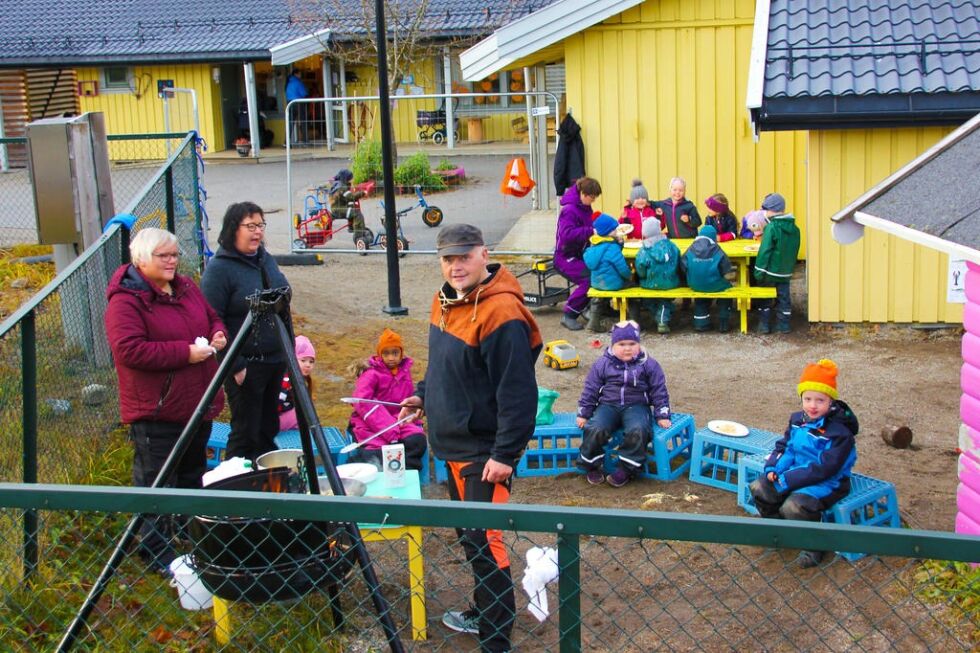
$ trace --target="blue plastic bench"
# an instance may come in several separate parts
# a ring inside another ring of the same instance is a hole
[[[894,484],[853,472],[851,478],[851,489],[849,494],[823,513],[823,521],[844,524],[898,528],[901,524],[896,491]],[[742,457],[738,465],[738,486],[737,503],[751,514],[759,515],[748,485],[761,475],[768,453],[756,455]],[[858,560],[867,554],[862,553],[838,552],[841,556],[850,561]]]
[[[774,433],[750,427],[748,436],[740,437],[728,436],[715,433],[706,428],[701,428],[694,435],[691,450],[690,481],[733,492],[737,491],[738,462],[742,456],[766,453],[772,450],[773,445],[781,436]]]
[[[207,466],[210,470],[218,466],[225,458],[230,427],[229,423],[213,422],[211,434],[207,446]],[[333,427],[322,427],[333,459],[336,464],[341,464],[347,461],[347,454],[340,454],[340,449],[350,442],[345,437],[340,430]],[[293,448],[297,449],[301,448],[299,431],[294,429],[280,432],[275,438],[276,446],[283,449]]]

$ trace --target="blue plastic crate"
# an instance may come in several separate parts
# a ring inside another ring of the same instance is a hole
[[[767,453],[772,450],[774,444],[781,436],[774,433],[750,427],[748,436],[740,437],[727,436],[715,433],[706,428],[701,428],[694,434],[693,439],[689,480],[702,484],[733,492],[738,491],[738,463],[742,456]]]
[[[339,451],[351,442],[345,433],[334,427],[322,427],[334,465],[348,463],[348,454]],[[280,432],[274,439],[276,446],[282,449],[301,449],[302,445],[298,428]],[[314,440],[313,447],[319,453]]]
[[[896,491],[894,484],[853,472],[851,478],[851,489],[849,494],[823,513],[823,521],[844,524],[899,528],[901,524]],[[744,456],[738,463],[738,504],[751,514],[759,515],[748,485],[762,474],[767,455]],[[854,561],[864,557],[865,553],[837,552],[844,558],[850,561]]]
[[[554,424],[536,426],[533,439],[518,464],[517,474],[522,477],[551,476],[568,472],[582,472],[576,465],[583,432],[575,425],[575,413],[556,413]],[[695,429],[693,415],[674,412],[671,427],[665,430],[654,424],[651,442],[648,447],[648,459],[640,475],[665,481],[675,479],[686,472],[690,463],[690,448]],[[615,449],[622,441],[622,431],[615,433],[606,448],[605,468],[609,474],[618,466],[618,455]]]

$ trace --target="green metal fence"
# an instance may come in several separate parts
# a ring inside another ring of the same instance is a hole
[[[183,133],[153,133],[149,134],[108,134],[113,199],[116,210],[120,211],[134,200],[172,154],[178,151],[189,135]],[[0,170],[0,195],[4,200],[0,205],[0,247],[37,242],[37,235],[34,205],[34,195],[27,168],[8,167]],[[0,137],[0,147],[8,146],[22,150],[28,141],[25,137]]]
[[[19,310],[0,324],[0,480],[19,480],[66,483],[99,482],[93,471],[96,460],[100,460],[119,421],[116,379],[104,331],[105,292],[110,276],[128,255],[125,233],[115,225]],[[191,272],[201,269],[200,208],[197,198],[198,165],[193,136],[187,134],[163,167],[158,169],[125,211],[139,217],[134,230],[149,226],[166,228],[177,234],[182,254],[181,266]]]
[[[885,651],[974,651],[980,642],[979,579],[945,591],[948,576],[969,574],[969,566],[951,561],[980,560],[980,543],[974,538],[942,533],[740,518],[601,509],[330,497],[254,493],[0,484],[0,549],[6,574],[0,593],[0,639],[14,650],[49,650],[58,642],[130,515],[138,511],[259,519],[292,526],[294,532],[331,532],[323,521],[420,525],[421,574],[411,575],[405,540],[377,538],[364,544],[371,556],[400,639],[406,650],[462,651],[479,649],[476,636],[446,629],[440,621],[443,611],[465,609],[472,590],[472,576],[456,542],[456,528],[494,528],[502,530],[517,588],[516,618],[511,639],[514,650],[577,651]],[[84,650],[296,650],[373,651],[389,649],[358,569],[337,565],[328,573],[301,568],[285,579],[296,591],[285,601],[236,600],[198,611],[180,608],[177,589],[144,568],[135,555],[128,559],[91,615],[77,645]],[[556,548],[560,575],[547,589],[550,615],[541,622],[528,613],[528,597],[521,588],[527,550],[534,546]],[[23,510],[37,510],[42,537],[40,561],[25,581],[20,545],[20,515]],[[792,548],[813,546],[815,540],[828,549],[868,552],[869,556],[853,564],[839,558],[814,569],[797,569]],[[200,563],[208,529],[189,527],[177,542]],[[343,627],[336,627],[326,586],[337,584]],[[239,548],[234,540],[225,539],[229,551]],[[209,532],[227,538],[228,530]]]

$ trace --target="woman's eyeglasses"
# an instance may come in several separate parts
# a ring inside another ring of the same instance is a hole
[[[265,230],[267,226],[267,222],[259,222],[255,223],[241,223],[241,226],[247,228],[250,232],[254,232],[257,230]]]
[[[179,253],[160,253],[162,254],[153,253],[152,256],[163,261],[175,261],[179,259]]]

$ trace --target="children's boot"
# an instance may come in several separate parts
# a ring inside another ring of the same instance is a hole
[[[602,323],[603,299],[593,298],[591,301],[590,313],[587,328],[591,331],[597,333],[602,332]]]
[[[770,308],[763,308],[759,310],[759,318],[757,328],[757,332],[760,334],[771,334],[770,322],[772,309]]]
[[[731,309],[720,308],[718,312],[718,331],[724,333],[729,332],[731,328],[730,323]]]

